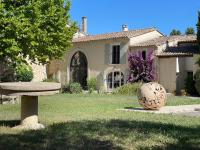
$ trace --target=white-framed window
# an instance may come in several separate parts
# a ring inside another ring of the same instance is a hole
[[[110,72],[107,76],[107,85],[108,89],[112,90],[113,89],[121,86],[124,85],[124,74],[122,72],[118,71],[113,71],[115,72]]]
[[[106,43],[105,46],[105,53],[104,51],[105,55],[105,64],[110,65],[126,64],[126,60],[127,56],[126,58],[127,50],[126,51],[127,47],[127,46],[125,42],[113,42],[115,43],[110,44],[112,43]]]
[[[120,64],[120,45],[118,44],[116,45],[112,45],[111,48],[111,64]]]

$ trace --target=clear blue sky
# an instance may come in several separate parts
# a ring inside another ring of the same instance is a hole
[[[121,31],[122,24],[127,24],[130,29],[134,29],[150,27],[155,27],[165,34],[168,35],[173,28],[178,29],[183,33],[187,27],[194,27],[196,30],[197,16],[198,9],[200,12],[200,0],[72,0],[72,5],[70,13],[73,20],[81,24],[81,17],[85,15],[88,19],[88,30],[89,34],[95,34],[113,32]]]

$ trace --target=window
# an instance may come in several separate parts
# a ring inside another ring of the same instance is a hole
[[[116,71],[114,72],[112,72],[108,74],[107,81],[108,88],[111,89],[119,87],[123,85],[124,85],[124,76],[122,72]]]
[[[112,64],[119,64],[120,62],[120,45],[113,45],[112,48]]]
[[[142,51],[142,56],[143,60],[146,60],[146,51]]]

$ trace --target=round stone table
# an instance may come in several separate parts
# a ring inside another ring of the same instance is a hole
[[[38,123],[38,96],[43,95],[52,95],[58,93],[61,87],[61,84],[59,83],[38,82],[37,82],[12,82],[8,83],[0,83],[0,93],[4,95],[13,96],[21,96],[21,124],[13,128],[20,129],[33,129],[35,130],[44,128],[44,125]]]

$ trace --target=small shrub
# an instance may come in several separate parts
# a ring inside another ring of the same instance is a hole
[[[60,82],[56,79],[52,78],[46,78],[48,79],[44,79],[43,82],[53,82],[57,83]]]
[[[87,83],[89,92],[91,93],[95,90],[97,90],[97,79],[96,78],[92,78],[88,80]]]
[[[115,89],[113,93],[115,94],[126,95],[136,95],[139,87],[140,87],[140,83],[129,83],[127,84],[126,84],[122,86]]]
[[[75,82],[71,83],[70,83],[69,87],[70,91],[70,93],[74,94],[78,94],[82,92],[82,88],[80,84]]]
[[[22,64],[18,66],[15,71],[15,75],[16,81],[30,82],[33,78],[33,72],[31,66],[24,64]]]
[[[187,94],[192,95],[197,95],[197,92],[195,86],[195,82],[193,78],[193,76],[187,76],[187,78],[185,80],[185,89]]]
[[[195,87],[199,95],[200,93],[200,69],[198,69],[195,74],[194,78],[195,82]]]

